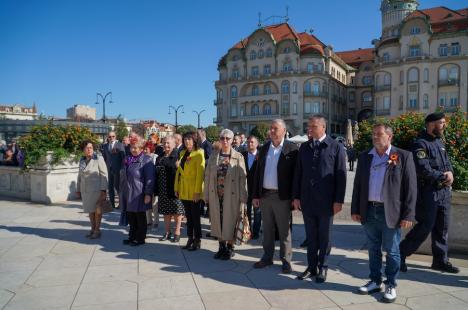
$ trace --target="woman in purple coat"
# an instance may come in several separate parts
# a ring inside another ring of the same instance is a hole
[[[153,194],[155,170],[153,162],[150,156],[143,154],[144,141],[140,136],[131,141],[130,150],[131,154],[126,157],[125,161],[120,173],[120,205],[122,208],[122,212],[126,212],[129,225],[129,238],[122,242],[134,246],[141,245],[145,243],[147,228],[146,215],[146,211],[152,207],[151,203]]]

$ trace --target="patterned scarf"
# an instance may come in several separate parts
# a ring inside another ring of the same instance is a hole
[[[135,156],[131,155],[131,154],[127,156],[125,160],[125,164],[127,167],[132,164],[140,160],[141,156],[142,157],[144,153],[143,150],[139,155]]]

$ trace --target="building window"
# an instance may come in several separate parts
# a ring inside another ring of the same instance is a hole
[[[296,93],[297,93],[297,83],[295,80],[293,83],[293,91],[291,92]]]
[[[259,73],[258,68],[258,66],[253,66],[251,69],[251,76],[256,77],[258,77]]]
[[[313,85],[313,94],[316,96],[318,96],[320,92],[320,86],[319,82],[315,81]]]
[[[258,55],[257,55],[259,59],[262,59],[264,56],[264,52],[261,48],[258,52]]]
[[[447,44],[440,44],[439,49],[439,56],[447,56],[448,54],[448,48]]]
[[[452,93],[451,95],[450,93],[450,107],[454,107],[458,106],[458,97],[456,93]]]
[[[293,114],[297,114],[297,103],[295,103],[297,102],[293,103]]]
[[[231,98],[236,98],[237,96],[237,88],[236,86],[232,86],[231,89]]]
[[[232,104],[231,107],[231,117],[237,117],[237,104]]]
[[[372,76],[364,76],[362,79],[362,84],[367,86],[368,85],[372,85]]]
[[[310,81],[306,81],[308,82],[305,82],[304,86],[304,90],[305,94],[311,94],[311,85]]]
[[[417,68],[410,68],[408,72],[408,83],[413,82],[418,82],[419,80],[419,72]]]
[[[323,73],[323,64],[322,63],[318,63],[317,66],[317,68],[318,72]]]
[[[258,96],[259,94],[259,89],[257,85],[254,85],[252,88],[251,95],[254,96]]]
[[[264,94],[267,95],[272,93],[271,88],[272,87],[268,84],[267,83],[264,87]]]
[[[370,71],[370,67],[371,66],[367,65],[364,67],[364,71]]]
[[[233,61],[238,61],[240,59],[239,55],[234,55],[232,58]]]
[[[307,63],[307,71],[308,73],[312,73],[313,71],[313,63]]]
[[[289,72],[292,71],[292,67],[290,63],[288,62],[283,64],[283,70],[281,71],[285,72]]]
[[[390,110],[390,98],[389,96],[385,96],[383,99],[383,110]]]
[[[410,34],[415,35],[420,33],[420,28],[418,27],[412,27],[410,30]]]
[[[446,93],[440,93],[439,96],[439,105],[440,107],[444,107],[446,104]]]
[[[309,114],[316,114],[320,113],[320,103],[318,102],[305,102],[304,111],[304,113]]]
[[[421,49],[419,45],[414,45],[416,46],[410,46],[409,49],[409,57],[416,57],[421,56]]]
[[[362,104],[365,105],[370,105],[368,104],[372,103],[372,96],[371,92],[363,92],[362,95]]]
[[[460,44],[457,42],[451,44],[451,54],[454,55],[459,55],[460,53]]]
[[[266,51],[266,57],[268,58],[272,57],[272,49],[270,48],[269,47]]]
[[[238,79],[240,75],[239,76],[239,71],[238,69],[234,69],[232,72],[232,78],[234,79]]]
[[[383,57],[383,62],[386,63],[390,61],[390,56],[388,52],[386,52],[385,54],[384,52],[382,59]]]
[[[439,73],[439,81],[444,81],[448,79],[448,70],[445,68],[440,68]]]
[[[283,81],[282,83],[281,90],[282,88],[282,93],[285,94],[289,94],[290,89],[290,85],[289,81]]]
[[[418,105],[417,93],[409,93],[408,96],[408,108],[411,109],[415,109],[419,106]]]
[[[290,47],[286,47],[283,49],[283,53],[286,54],[290,53],[291,51]]]
[[[454,66],[450,68],[449,73],[449,80],[454,81],[458,80],[458,68]]]
[[[429,103],[428,94],[424,94],[423,97],[423,107],[424,109],[428,109],[429,107]]]
[[[403,110],[403,97],[404,96],[400,95],[399,100],[399,110]]]
[[[404,71],[400,71],[400,84],[401,86],[404,82]]]
[[[263,114],[266,115],[271,115],[272,113],[271,107],[270,104],[266,103],[268,104],[264,104],[263,109]]]
[[[391,75],[389,73],[385,73],[384,77],[384,81],[383,81],[385,86],[390,86],[391,84]]]
[[[245,108],[246,107],[242,106],[240,108],[240,113],[239,114],[241,117],[245,115]]]
[[[427,68],[425,68],[423,72],[424,83],[425,82],[429,82],[429,69]]]
[[[253,49],[250,53],[250,60],[255,60],[257,55],[255,51]]]
[[[271,73],[271,65],[267,64],[268,65],[264,65],[263,70],[263,74],[266,75],[270,75]]]
[[[259,106],[257,104],[253,104],[251,108],[251,115],[259,115]]]

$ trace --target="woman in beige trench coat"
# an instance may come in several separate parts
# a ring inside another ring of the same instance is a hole
[[[234,133],[228,129],[223,129],[220,134],[220,139],[221,149],[210,156],[205,172],[204,191],[204,201],[209,205],[211,226],[211,236],[219,238],[219,250],[214,256],[215,259],[229,260],[234,254],[234,246],[236,223],[247,201],[247,191],[245,161],[241,153],[237,152],[231,146]]]

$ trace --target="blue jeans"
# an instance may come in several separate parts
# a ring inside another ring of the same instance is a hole
[[[382,248],[386,253],[386,263],[385,272],[387,279],[385,284],[396,286],[396,279],[398,275],[400,266],[400,256],[399,245],[401,237],[401,228],[388,228],[385,218],[385,211],[383,206],[379,207],[369,206],[367,213],[367,218],[364,227],[365,232],[367,236],[369,259],[370,275],[370,279],[378,284],[382,283]]]

